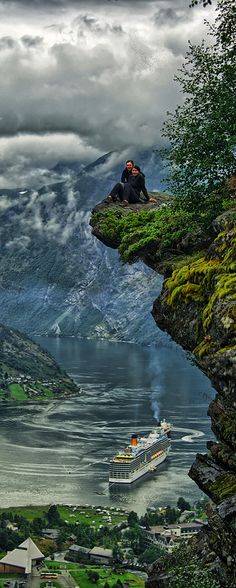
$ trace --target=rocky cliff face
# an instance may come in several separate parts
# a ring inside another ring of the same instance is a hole
[[[217,391],[216,397],[209,406],[209,414],[217,441],[208,445],[206,454],[197,456],[189,474],[198,485],[212,500],[212,506],[209,515],[209,525],[204,537],[199,537],[199,543],[202,547],[202,553],[196,542],[194,548],[198,554],[200,561],[206,560],[216,574],[221,586],[230,586],[236,576],[236,383],[236,248],[235,209],[224,214],[216,220],[212,234],[205,236],[200,234],[177,237],[175,247],[170,251],[160,243],[158,239],[142,239],[135,253],[156,271],[165,271],[165,278],[161,294],[154,302],[153,311],[154,318],[159,327],[172,335],[173,339],[192,352],[199,367],[208,375]],[[112,226],[111,213],[106,210],[106,204],[102,204],[93,211],[91,222],[94,235],[109,246],[122,248],[121,235],[124,243],[124,225],[121,229],[120,216],[138,214],[144,206],[130,206],[121,212],[113,205]],[[149,588],[168,586],[172,571],[168,574],[157,563],[153,570],[148,582]],[[163,206],[160,199],[155,205],[148,204],[149,208]],[[136,228],[131,239],[134,244],[138,233]]]

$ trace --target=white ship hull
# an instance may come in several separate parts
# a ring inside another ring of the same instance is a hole
[[[109,483],[113,484],[130,484],[154,469],[164,461],[169,453],[170,447],[169,447],[165,450],[164,450],[162,454],[146,463],[142,464],[138,469],[134,471],[129,473],[129,478],[118,478],[120,479],[109,477]]]

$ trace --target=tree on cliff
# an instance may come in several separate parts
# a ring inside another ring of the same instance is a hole
[[[214,25],[207,24],[212,42],[208,44],[203,40],[200,46],[189,43],[189,50],[179,75],[175,79],[180,85],[185,98],[183,104],[177,107],[175,113],[168,113],[167,120],[164,125],[163,134],[170,142],[170,150],[166,149],[165,153],[171,172],[169,187],[172,192],[177,195],[180,206],[190,211],[202,211],[209,202],[209,196],[224,183],[225,179],[235,172],[235,138],[236,103],[235,99],[236,73],[235,59],[236,51],[235,35],[236,21],[236,6],[233,0],[218,0],[217,7],[218,13]],[[214,207],[214,201],[210,206]]]
[[[191,0],[190,7],[194,7],[196,5],[201,4],[205,7],[212,4],[212,0]]]

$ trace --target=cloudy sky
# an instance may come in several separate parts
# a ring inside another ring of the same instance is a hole
[[[30,184],[59,160],[78,159],[84,162],[90,161],[111,150],[126,152],[140,146],[144,148],[161,143],[160,130],[167,110],[173,110],[181,98],[177,85],[172,79],[184,59],[188,41],[199,42],[206,34],[204,18],[214,19],[214,8],[204,9],[200,7],[188,9],[189,0],[0,0],[0,57],[1,79],[0,104],[0,187],[10,187]]]

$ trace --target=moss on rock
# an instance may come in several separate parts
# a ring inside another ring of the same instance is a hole
[[[223,499],[228,498],[236,494],[236,475],[232,473],[226,473],[219,476],[213,483],[209,485],[209,492],[212,496],[217,504],[221,502]]]
[[[229,234],[226,230],[216,237],[214,243],[214,258],[211,251],[211,256],[209,259],[205,256],[179,269],[174,271],[171,277],[165,280],[164,284],[165,300],[167,305],[177,307],[181,300],[188,304],[194,303],[197,307],[200,321],[200,326],[198,323],[199,339],[193,351],[200,358],[204,355],[220,349],[221,339],[227,339],[230,344],[227,346],[232,348],[235,338],[235,324],[236,312],[235,308],[236,294],[236,279],[235,270],[236,248],[235,228]],[[217,333],[215,331],[215,323],[216,315],[219,323]],[[221,335],[219,338],[219,331],[221,331]],[[226,247],[222,248],[222,245],[226,245]]]

